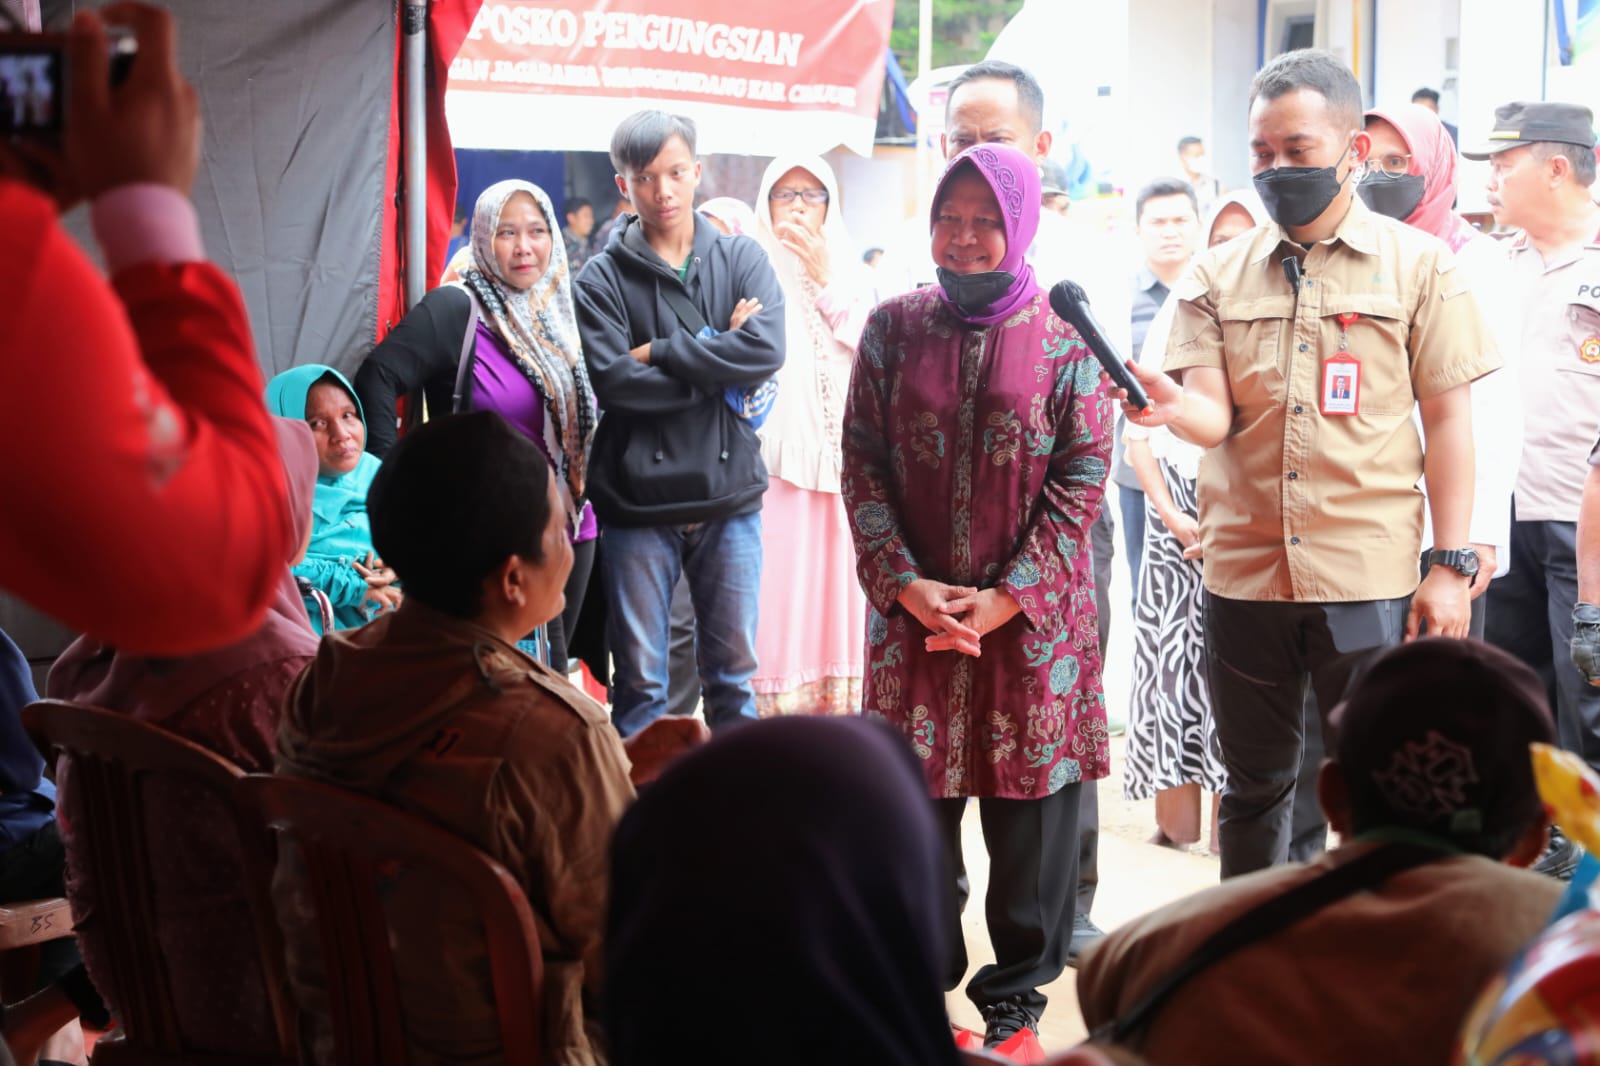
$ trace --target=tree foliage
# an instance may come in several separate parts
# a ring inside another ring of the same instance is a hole
[[[1007,21],[1021,9],[1024,0],[934,0],[932,58],[934,67],[975,62],[981,59]],[[917,77],[918,24],[919,0],[895,0],[890,46],[909,79]]]

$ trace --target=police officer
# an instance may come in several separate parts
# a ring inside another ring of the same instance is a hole
[[[1524,307],[1520,359],[1525,413],[1524,448],[1515,490],[1510,571],[1490,587],[1487,638],[1535,667],[1553,688],[1561,744],[1600,769],[1600,690],[1590,689],[1568,655],[1578,590],[1575,532],[1590,453],[1600,432],[1600,212],[1587,191],[1596,174],[1594,116],[1588,107],[1556,102],[1517,102],[1498,107],[1489,138],[1463,152],[1465,158],[1491,161],[1488,198],[1498,224],[1522,230],[1506,248]]]

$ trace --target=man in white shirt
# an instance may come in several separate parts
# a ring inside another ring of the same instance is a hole
[[[1199,215],[1206,215],[1221,195],[1220,180],[1211,174],[1211,168],[1203,141],[1197,136],[1185,136],[1178,141],[1177,152],[1181,176],[1190,184],[1196,195]]]

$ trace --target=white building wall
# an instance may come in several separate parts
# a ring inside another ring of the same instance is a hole
[[[1249,85],[1257,69],[1258,37],[1257,0],[1213,0],[1212,55],[1211,74],[1212,124],[1208,144],[1217,174],[1227,189],[1246,187],[1250,178],[1247,125]]]
[[[1545,51],[1544,0],[1461,0],[1460,77],[1458,90],[1461,140],[1468,145],[1482,141],[1491,130],[1495,108],[1510,101],[1541,99]],[[1459,209],[1470,212],[1486,210],[1484,185],[1488,172],[1488,163],[1462,160],[1458,172]]]
[[[1217,155],[1214,128],[1212,83],[1215,69],[1212,52],[1213,0],[1129,0],[1129,75],[1127,91],[1131,121],[1125,141],[1124,178],[1130,196],[1151,179],[1178,176],[1177,141],[1186,134],[1203,138],[1214,159]]]
[[[1448,64],[1459,47],[1451,45],[1459,36],[1461,0],[1379,0],[1375,5],[1376,38],[1373,106],[1389,107],[1408,102],[1413,92],[1422,87],[1432,88],[1441,93],[1441,114],[1447,122],[1457,123],[1458,101],[1455,86],[1456,71]]]

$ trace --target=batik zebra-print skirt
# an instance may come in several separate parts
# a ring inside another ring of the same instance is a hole
[[[1136,603],[1133,669],[1124,776],[1124,794],[1127,799],[1146,799],[1160,791],[1193,782],[1210,791],[1221,791],[1224,777],[1206,683],[1202,621],[1203,590],[1200,561],[1183,559],[1183,548],[1147,500],[1145,548]],[[1177,509],[1194,517],[1197,513],[1195,482],[1180,475],[1166,461],[1158,461],[1162,476]]]

